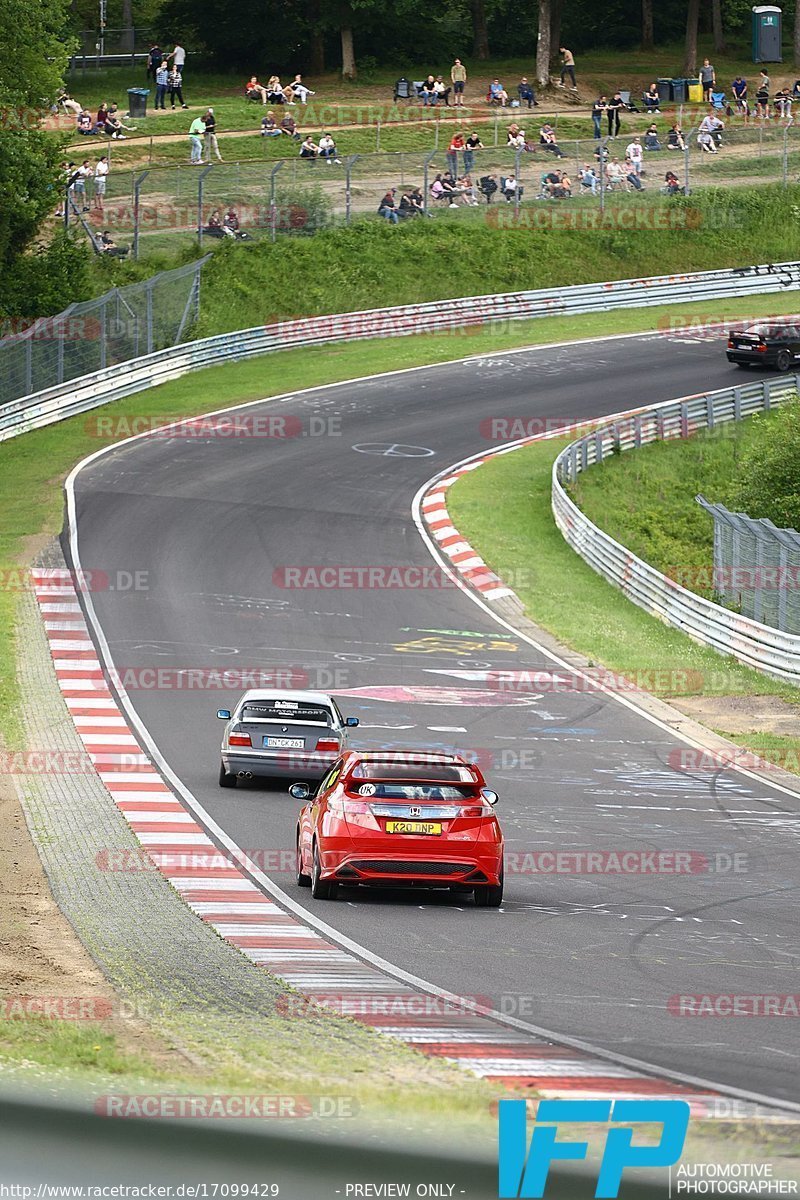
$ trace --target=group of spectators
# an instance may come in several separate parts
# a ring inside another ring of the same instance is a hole
[[[116,140],[125,140],[126,132],[135,131],[135,126],[124,123],[118,104],[103,101],[95,114],[83,107],[66,91],[59,96],[57,103],[59,107],[77,116],[76,130],[79,135],[84,136],[106,135]]]
[[[60,173],[63,190],[78,213],[87,213],[91,210],[88,202],[87,185],[92,183],[93,197],[92,209],[102,214],[108,174],[110,169],[108,157],[104,155],[93,164],[87,158],[80,164],[70,161],[61,161]],[[60,200],[55,216],[64,217],[64,207]]]
[[[317,93],[302,83],[302,74],[296,74],[292,82],[284,87],[281,83],[279,76],[275,75],[271,76],[265,86],[259,82],[257,75],[253,75],[244,85],[244,94],[246,99],[260,102],[264,107],[268,104],[294,106],[298,99],[301,104],[307,104],[309,96],[313,96]]]
[[[152,45],[148,53],[147,76],[152,79],[155,85],[155,110],[164,110],[167,96],[169,96],[172,110],[176,109],[176,102],[184,109],[188,108],[183,96],[183,78],[185,70],[186,50],[177,42],[172,52],[165,54],[157,44]],[[170,67],[170,59],[174,60]]]

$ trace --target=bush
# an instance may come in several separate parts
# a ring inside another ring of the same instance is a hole
[[[800,400],[781,407],[768,423],[762,415],[752,418],[756,434],[743,456],[741,466],[741,481],[735,491],[734,505],[740,510],[755,518],[767,518],[779,527],[800,530]]]

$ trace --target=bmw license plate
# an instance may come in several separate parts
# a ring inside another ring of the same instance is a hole
[[[288,749],[303,749],[305,744],[305,738],[299,738],[273,737],[263,736],[262,743],[265,748]]]
[[[386,822],[386,832],[392,834],[437,835],[442,834],[442,824],[438,822],[430,822],[403,820],[391,820]]]

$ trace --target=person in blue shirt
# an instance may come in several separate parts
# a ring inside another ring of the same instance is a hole
[[[156,69],[155,75],[156,87],[155,109],[165,109],[165,99],[168,87],[169,71],[166,61],[162,61]]]
[[[747,97],[747,81],[740,75],[737,76],[732,83],[732,89],[735,100],[737,112],[747,117],[749,116],[749,107]]]

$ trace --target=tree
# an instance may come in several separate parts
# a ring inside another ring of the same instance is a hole
[[[485,0],[470,0],[470,5],[473,33],[473,55],[480,60],[487,60],[490,55],[487,20],[486,15]]]
[[[655,46],[654,29],[653,0],[642,0],[642,22],[641,49],[645,51],[653,50]]]
[[[699,14],[700,6],[699,0],[688,0],[685,46],[684,72],[687,77],[694,77],[697,69],[697,49]]]
[[[754,438],[743,452],[738,477],[741,481],[733,498],[734,507],[754,518],[767,518],[780,528],[791,528],[800,531],[800,403],[795,401],[782,406],[775,414],[768,417],[757,416],[752,418]]]
[[[559,48],[562,44],[561,37],[561,29],[563,9],[563,0],[551,0],[550,39],[550,47],[551,59],[554,58]]]
[[[800,68],[800,3],[796,3],[794,26],[794,65]]]
[[[551,27],[551,8],[552,0],[538,0],[538,9],[539,21],[537,42],[536,69],[537,82],[540,88],[548,86],[550,79]]]
[[[723,55],[726,51],[726,47],[723,26],[721,0],[712,0],[712,18],[713,44],[715,53]]]
[[[348,80],[355,80],[357,76],[357,69],[354,49],[352,21],[352,14],[348,14],[345,18],[340,30],[342,55],[342,76]]]

